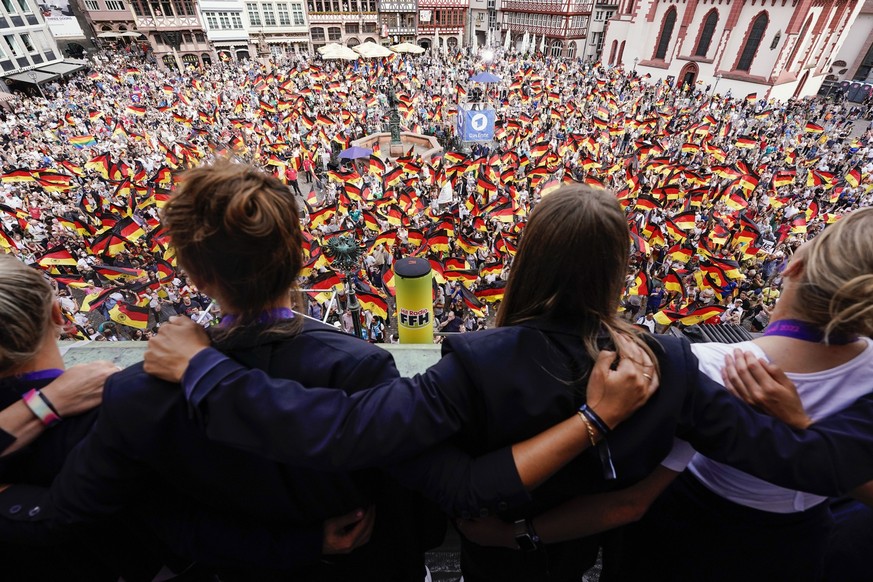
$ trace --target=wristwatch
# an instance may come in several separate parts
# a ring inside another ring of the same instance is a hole
[[[514,538],[520,550],[528,552],[535,551],[541,547],[541,539],[535,532],[531,519],[520,519],[514,522]]]

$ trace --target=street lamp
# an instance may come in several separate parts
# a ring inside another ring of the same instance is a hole
[[[710,97],[711,98],[713,97],[719,82],[721,80],[722,76],[721,74],[716,74],[716,79],[711,92]]]
[[[640,58],[636,57],[633,59],[634,67],[633,65],[633,69],[634,75],[636,72],[636,68]]]
[[[331,268],[343,272],[347,294],[347,309],[352,313],[354,332],[358,338],[362,338],[362,329],[360,317],[361,307],[357,299],[353,280],[353,276],[358,272],[360,259],[364,253],[364,249],[357,242],[352,235],[344,234],[330,238],[323,249],[325,254],[331,261]]]
[[[37,76],[36,72],[32,71],[28,71],[28,75],[36,86],[39,91],[39,92],[43,99],[45,99],[45,95],[41,87],[37,81],[38,76]]]

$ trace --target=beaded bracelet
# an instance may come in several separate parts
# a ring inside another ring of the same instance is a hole
[[[22,398],[26,405],[45,427],[51,427],[59,423],[62,419],[46,396],[36,389],[32,389],[23,395]]]

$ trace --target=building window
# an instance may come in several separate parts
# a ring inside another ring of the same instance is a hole
[[[661,31],[655,53],[654,58],[662,60],[666,59],[667,52],[672,36],[676,20],[676,7],[671,7],[667,12],[663,20]]]
[[[18,0],[18,3],[22,11],[26,13],[31,13],[32,11],[31,7],[28,5],[27,0]]]
[[[125,10],[124,2],[121,0],[105,0],[107,10],[116,11],[121,11]]]
[[[216,17],[216,13],[208,12],[205,14],[207,25],[210,30],[218,30],[218,22]]]
[[[177,15],[195,15],[194,6],[190,0],[184,0],[175,2],[174,8]]]
[[[342,34],[341,28],[337,27],[329,27],[328,30],[328,40],[333,41],[340,41]]]
[[[311,34],[313,42],[325,42],[325,36],[324,29],[320,27],[315,27],[311,29]]]
[[[218,17],[221,29],[226,30],[231,28],[229,14],[225,12],[220,12],[222,13],[218,13]]]
[[[21,52],[18,46],[18,44],[13,35],[4,35],[4,38],[7,45],[10,53],[13,57],[17,57],[21,55]]]
[[[273,9],[273,5],[270,3],[264,3],[263,8],[264,22],[265,26],[275,26],[276,22],[275,15]]]
[[[30,35],[26,33],[21,33],[20,37],[25,48],[27,52],[32,53],[37,51],[31,40]]]
[[[261,20],[259,11],[256,3],[247,3],[246,5],[249,19],[252,26],[261,26]]]
[[[853,78],[854,81],[867,81],[867,79],[873,69],[873,46],[872,44],[864,59],[855,74]]]
[[[360,28],[358,24],[356,23],[350,23],[345,25],[346,34],[359,34]]]
[[[90,11],[94,11],[99,10],[99,6],[97,1],[95,0],[85,0],[85,5],[86,9]]]
[[[206,36],[201,32],[195,32],[194,35],[194,41],[198,43],[206,43]]]
[[[711,44],[712,39],[718,20],[718,14],[716,10],[712,10],[705,18],[698,43],[695,52],[695,56],[706,57]]]
[[[291,3],[291,9],[293,20],[294,26],[301,26],[305,25],[305,22],[302,5],[297,3]]]
[[[232,28],[237,30],[243,29],[243,25],[242,21],[241,14],[237,12],[233,12],[235,13],[231,13]]]
[[[736,69],[742,71],[749,71],[755,55],[763,38],[769,20],[766,12],[762,12],[753,20],[748,37],[742,51]]]
[[[277,6],[278,17],[280,26],[290,26],[290,17],[287,4],[285,3],[278,3]]]
[[[3,0],[3,4],[8,14],[16,14],[17,10],[12,1],[13,0]]]
[[[363,25],[363,32],[366,33],[376,33],[377,31],[377,24],[374,22],[364,22]]]

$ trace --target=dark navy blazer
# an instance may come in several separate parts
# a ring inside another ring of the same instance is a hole
[[[211,564],[288,568],[319,560],[321,550],[323,520],[383,500],[389,490],[392,503],[402,505],[406,515],[388,508],[376,513],[383,517],[392,514],[400,521],[418,520],[413,525],[397,523],[384,531],[388,544],[419,555],[416,580],[423,571],[421,527],[435,525],[419,515],[420,507],[412,507],[404,493],[390,487],[374,472],[349,475],[330,473],[278,463],[207,439],[207,435],[191,420],[188,405],[178,385],[163,382],[144,373],[140,364],[110,377],[105,388],[102,406],[93,430],[71,454],[47,497],[32,489],[14,487],[0,495],[0,511],[8,517],[13,506],[26,507],[12,517],[27,520],[17,524],[19,535],[39,539],[47,528],[56,530],[114,514],[125,508],[147,502],[152,509],[172,508],[168,516],[172,524],[163,530],[191,556]],[[307,320],[299,336],[264,337],[259,330],[248,330],[221,347],[241,365],[262,369],[278,377],[294,378],[306,384],[336,386],[352,392],[398,376],[391,354],[319,323]],[[282,553],[270,547],[275,531],[283,532],[293,526],[299,529]],[[210,516],[197,524],[177,515],[187,503],[203,509]],[[346,564],[346,557],[332,564],[316,565],[311,573],[314,579],[327,579],[336,563]],[[372,557],[355,575],[360,579],[378,569]],[[374,579],[409,579],[406,575],[382,570]],[[383,564],[389,570],[405,566],[403,560]],[[226,522],[239,524],[239,530],[224,528]]]
[[[280,460],[323,468],[399,463],[393,470],[403,481],[437,499],[445,510],[468,517],[497,511],[507,518],[540,512],[579,494],[626,487],[648,475],[669,452],[675,435],[689,441],[703,454],[781,485],[829,495],[845,491],[873,478],[873,395],[805,431],[795,431],[767,416],[756,413],[699,372],[687,341],[661,336],[654,345],[662,370],[661,389],[633,418],[619,426],[608,439],[618,479],[605,481],[599,456],[588,450],[529,496],[524,495],[508,446],[571,416],[582,401],[590,361],[574,328],[557,322],[535,321],[525,324],[446,338],[442,359],[423,374],[351,395],[333,390],[308,390],[291,382],[273,379],[258,370],[249,370],[209,349],[194,359],[183,383],[192,406],[199,412],[208,438]],[[466,569],[482,564],[516,580],[565,565],[569,578],[592,559],[589,546],[558,546],[548,563],[525,563],[533,559],[498,550],[466,551]],[[445,444],[434,453],[421,451],[446,441],[481,459],[445,463]]]

